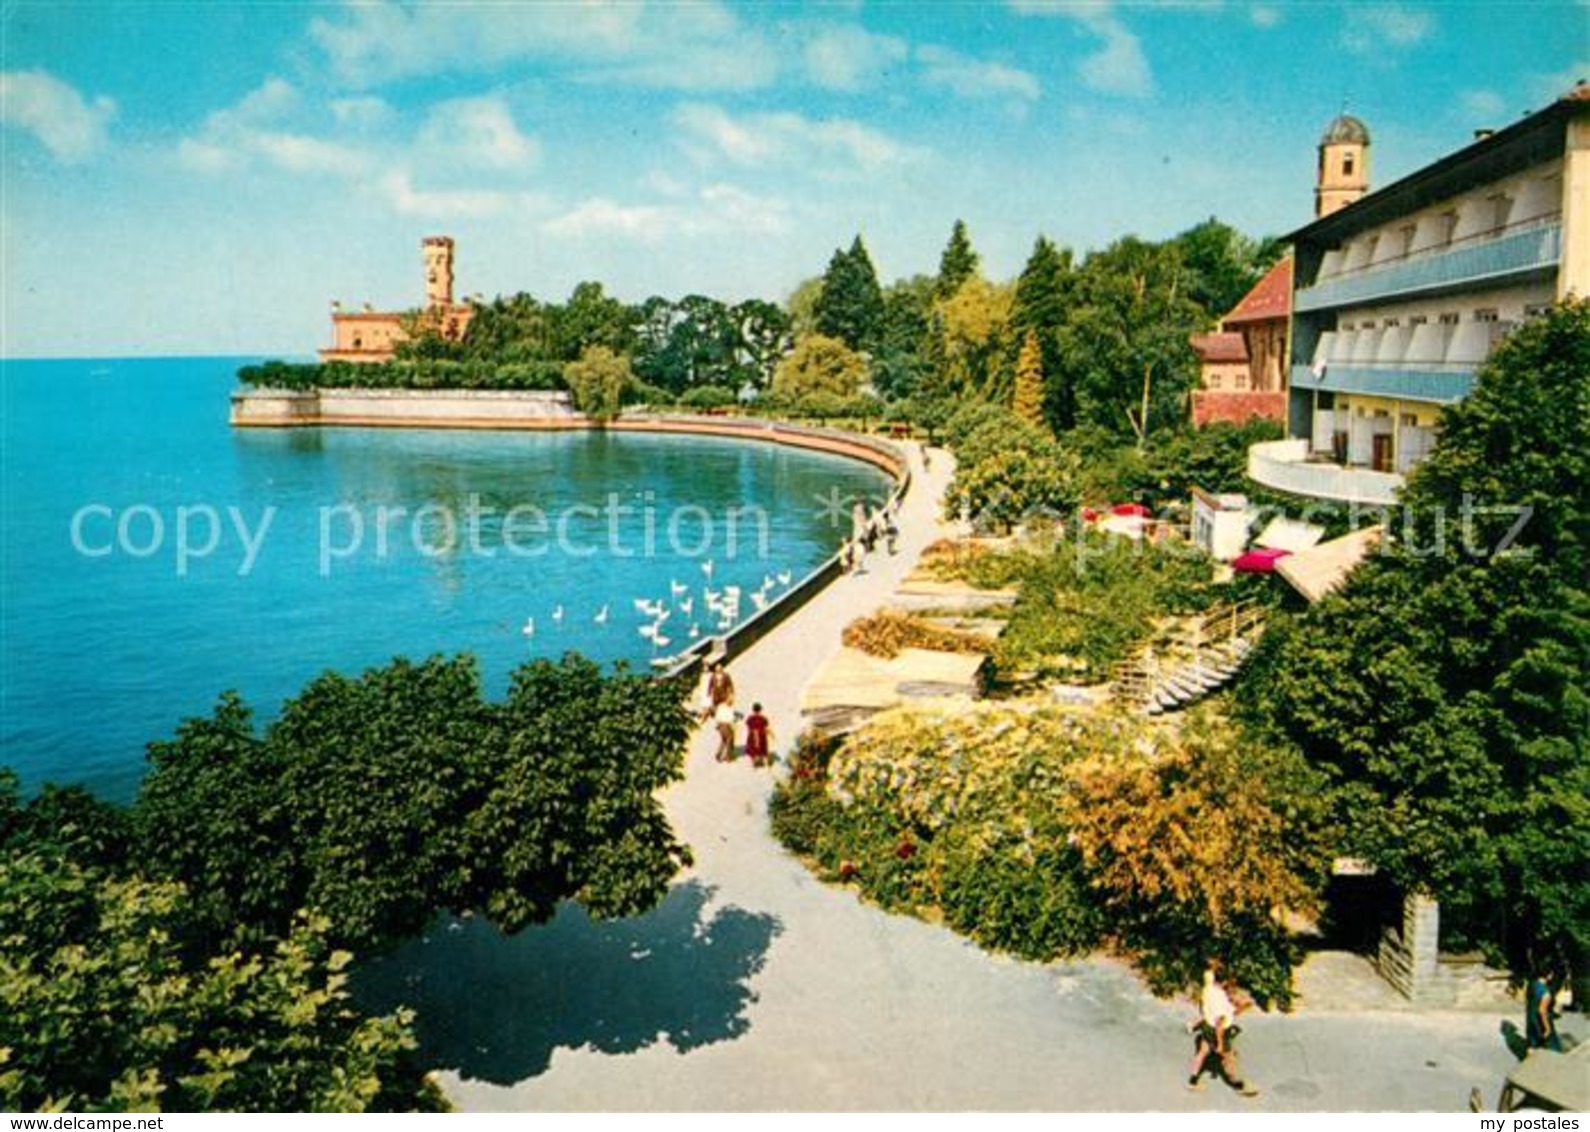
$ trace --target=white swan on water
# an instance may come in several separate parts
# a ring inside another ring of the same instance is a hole
[[[593,619],[596,624],[606,624],[609,614],[609,606],[605,603],[595,615]]]
[[[533,617],[528,617],[521,628],[521,633],[528,638],[533,636],[535,632],[535,622]]]

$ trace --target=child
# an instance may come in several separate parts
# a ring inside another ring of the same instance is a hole
[[[769,741],[769,723],[760,703],[753,703],[751,713],[745,720],[746,732],[745,751],[755,768],[769,765],[771,761]]]

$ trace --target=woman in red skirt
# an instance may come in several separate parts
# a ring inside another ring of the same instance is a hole
[[[746,731],[745,752],[755,767],[767,766],[771,761],[769,738],[769,722],[763,712],[761,703],[754,703],[751,714],[745,720]]]

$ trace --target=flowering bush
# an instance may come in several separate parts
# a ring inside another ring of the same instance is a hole
[[[987,643],[971,635],[935,626],[922,618],[900,610],[884,609],[875,614],[855,620],[844,629],[842,640],[844,645],[874,656],[888,658],[896,657],[902,649],[913,648],[948,652],[981,651],[987,648]]]

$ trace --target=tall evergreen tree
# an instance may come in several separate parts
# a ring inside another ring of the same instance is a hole
[[[1042,355],[1037,332],[1029,329],[1023,338],[1016,368],[1014,394],[1012,407],[1016,415],[1041,428],[1047,427],[1044,415],[1044,391]]]
[[[884,324],[884,299],[875,269],[859,233],[848,251],[835,251],[824,276],[822,290],[814,309],[817,333],[842,341],[854,350],[870,352],[876,349]]]
[[[1071,289],[1072,257],[1069,249],[1060,250],[1046,237],[1040,235],[1017,282],[1012,313],[1013,340],[1025,346],[1027,336],[1035,334],[1040,352],[1041,370],[1049,387],[1045,399],[1055,417],[1052,423],[1058,432],[1067,430],[1076,423],[1076,394],[1061,364],[1057,333],[1066,321]]]
[[[979,257],[971,244],[964,221],[957,219],[948,242],[941,256],[937,278],[936,297],[941,300],[951,298],[966,281],[978,271]]]

